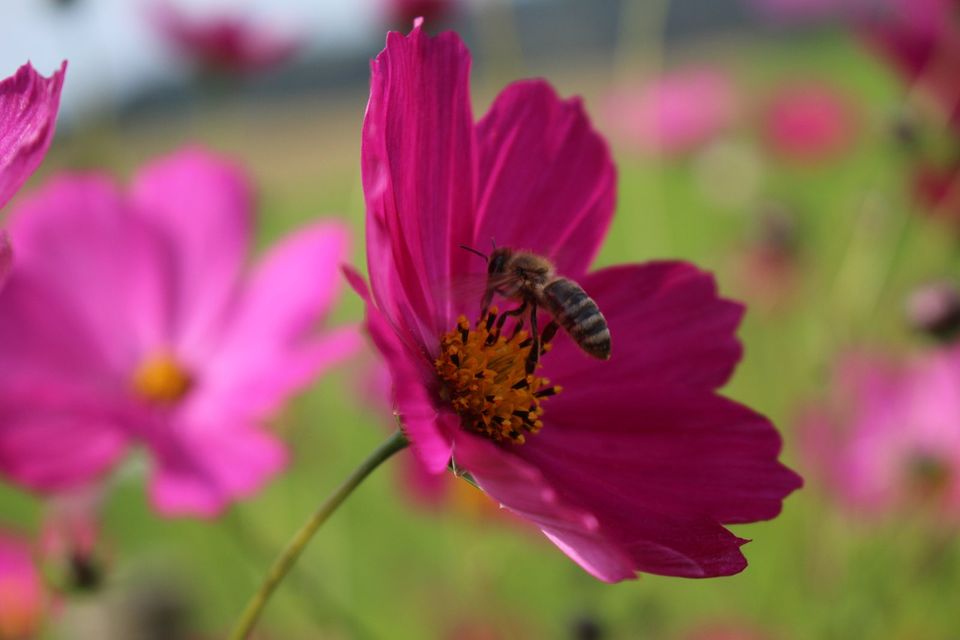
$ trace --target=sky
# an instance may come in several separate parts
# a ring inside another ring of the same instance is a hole
[[[62,101],[62,118],[67,121],[111,106],[144,86],[174,78],[185,70],[184,64],[155,32],[148,19],[148,9],[154,0],[81,0],[68,9],[58,9],[54,0],[0,0],[0,77],[7,77],[29,59],[45,76],[57,68],[63,59],[69,60],[68,80],[65,84]],[[308,43],[304,55],[325,49],[357,46],[377,28],[377,0],[166,0],[186,11],[199,14],[229,11],[258,17],[283,32],[289,31],[304,35]]]

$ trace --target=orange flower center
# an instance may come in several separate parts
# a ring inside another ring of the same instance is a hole
[[[183,398],[189,391],[193,383],[191,376],[186,370],[173,356],[165,352],[160,352],[145,359],[136,370],[133,381],[133,386],[138,395],[152,403],[166,405],[172,404]]]
[[[506,441],[523,445],[527,434],[536,434],[542,427],[543,401],[561,391],[560,386],[550,386],[548,380],[528,371],[533,341],[525,331],[513,331],[509,337],[502,335],[503,319],[499,323],[495,306],[471,328],[467,318],[460,316],[456,328],[441,337],[441,352],[434,365],[442,383],[441,396],[450,402],[465,428],[488,437],[497,442]],[[543,345],[542,352],[549,350],[549,345]]]

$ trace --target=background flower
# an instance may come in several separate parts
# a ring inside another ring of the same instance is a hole
[[[346,252],[347,233],[339,224],[322,222],[290,235],[247,272],[253,202],[248,179],[236,166],[199,149],[188,149],[153,162],[137,175],[128,195],[104,175],[60,176],[17,209],[9,227],[20,252],[20,263],[0,298],[5,311],[0,320],[0,446],[0,469],[12,480],[40,491],[56,492],[94,481],[114,466],[133,445],[146,445],[154,460],[150,490],[153,504],[165,514],[216,515],[231,501],[251,494],[286,464],[283,446],[260,425],[291,395],[355,349],[358,339],[351,328],[317,334],[313,331],[337,296],[338,264]]]
[[[40,575],[34,563],[30,545],[20,537],[0,530],[0,640],[27,640],[34,637],[39,630],[45,613],[46,603]]]

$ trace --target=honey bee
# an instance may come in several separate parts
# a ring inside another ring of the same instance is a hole
[[[546,343],[555,333],[558,323],[580,348],[590,356],[604,360],[609,359],[611,354],[611,337],[608,325],[598,306],[575,281],[558,275],[555,267],[549,259],[528,251],[515,250],[508,247],[495,248],[489,256],[468,247],[463,248],[485,258],[488,264],[486,285],[481,308],[485,313],[495,294],[521,302],[520,307],[501,315],[500,324],[509,316],[522,316],[528,309],[533,345],[531,355],[534,365],[539,357],[541,339]],[[550,313],[554,320],[540,336],[537,325],[537,311],[541,308]]]

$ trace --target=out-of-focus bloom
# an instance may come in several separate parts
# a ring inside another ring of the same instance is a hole
[[[28,640],[38,633],[45,615],[46,605],[45,596],[41,578],[35,564],[29,544],[18,537],[0,530],[0,640]]]
[[[104,571],[102,554],[99,548],[100,536],[99,518],[101,495],[101,488],[88,489],[55,496],[47,502],[45,516],[39,540],[39,554],[46,571],[55,577],[58,582],[70,590],[90,591],[100,587]]]
[[[956,391],[960,386],[960,354],[955,351],[933,352],[907,364],[897,364],[880,358],[860,355],[847,358],[840,366],[838,396],[833,404],[810,412],[804,419],[805,451],[812,467],[818,469],[826,486],[843,502],[862,512],[876,514],[919,507],[933,507],[935,511],[956,516],[960,500],[960,398]]]
[[[409,25],[417,18],[423,18],[427,23],[432,24],[443,22],[455,9],[460,0],[382,0],[384,10],[390,24],[405,27]]]
[[[53,138],[66,65],[65,61],[59,70],[47,79],[37,73],[29,63],[25,64],[12,76],[0,81],[0,208],[6,203],[40,164]]]
[[[606,107],[607,119],[630,143],[649,153],[680,154],[691,151],[710,141],[733,123],[736,115],[735,91],[728,76],[716,68],[692,68],[666,74],[639,90],[617,92],[609,97]]]
[[[909,325],[915,330],[942,342],[952,342],[960,332],[960,289],[951,281],[937,281],[925,284],[914,290],[907,299],[906,310]]]
[[[772,640],[776,637],[759,629],[753,625],[737,621],[712,621],[699,624],[682,636],[684,640]]]
[[[795,294],[800,274],[799,264],[800,256],[800,236],[795,215],[786,207],[771,202],[762,209],[752,236],[745,247],[738,248],[736,252],[736,269],[741,295],[764,310],[772,312],[783,308]]]
[[[262,71],[281,65],[293,57],[301,47],[301,39],[291,34],[285,34],[240,15],[214,15],[206,17],[189,15],[168,2],[161,2],[153,7],[151,15],[159,31],[183,56],[192,61],[202,70],[228,74],[244,74]]]
[[[770,149],[776,154],[789,160],[813,163],[834,157],[849,149],[855,134],[855,121],[851,107],[846,100],[830,87],[819,84],[800,84],[783,87],[773,97],[763,115],[763,138]]]
[[[231,501],[251,494],[284,466],[287,457],[281,444],[260,426],[288,397],[356,348],[360,340],[353,327],[319,334],[313,331],[337,297],[338,265],[346,253],[347,231],[337,223],[321,222],[290,236],[273,249],[250,271],[245,268],[252,234],[252,195],[248,179],[236,166],[198,149],[188,149],[157,161],[140,172],[127,195],[108,177],[97,175],[64,176],[54,181],[15,210],[9,229],[18,248],[19,262],[0,298],[0,362],[0,471],[16,482],[42,492],[59,492],[91,483],[115,466],[132,446],[146,445],[154,462],[150,487],[152,502],[163,514],[216,515]]]
[[[953,163],[942,165],[936,163],[920,161],[914,169],[913,176],[913,192],[917,201],[924,206],[925,210],[934,214],[939,218],[960,222],[960,166]]]
[[[801,479],[777,461],[781,438],[766,418],[715,393],[731,375],[742,349],[734,334],[743,312],[741,305],[719,298],[712,277],[683,262],[659,262],[587,272],[609,227],[615,203],[615,172],[606,143],[592,128],[578,99],[561,100],[545,81],[522,81],[505,88],[481,122],[473,122],[469,92],[470,54],[454,32],[429,38],[417,23],[408,37],[393,32],[373,65],[372,87],[363,130],[362,163],[367,212],[367,256],[371,290],[354,271],[350,279],[367,302],[367,327],[391,371],[396,409],[415,454],[430,472],[442,473],[449,463],[506,508],[536,525],[562,550],[596,578],[612,582],[633,578],[638,571],[693,577],[735,574],[746,566],[739,539],[722,526],[774,517]],[[613,339],[613,357],[606,362],[589,358],[564,334],[558,335],[536,370],[526,371],[532,342],[522,333],[499,335],[494,314],[477,319],[480,295],[466,295],[456,283],[485,276],[478,257],[457,246],[484,247],[494,238],[500,247],[524,248],[554,258],[559,272],[578,281],[604,311]]]
[[[910,86],[917,85],[933,98],[952,125],[960,131],[960,18],[955,0],[884,0],[877,10],[862,14],[858,20],[860,29],[870,44],[903,76]]]

